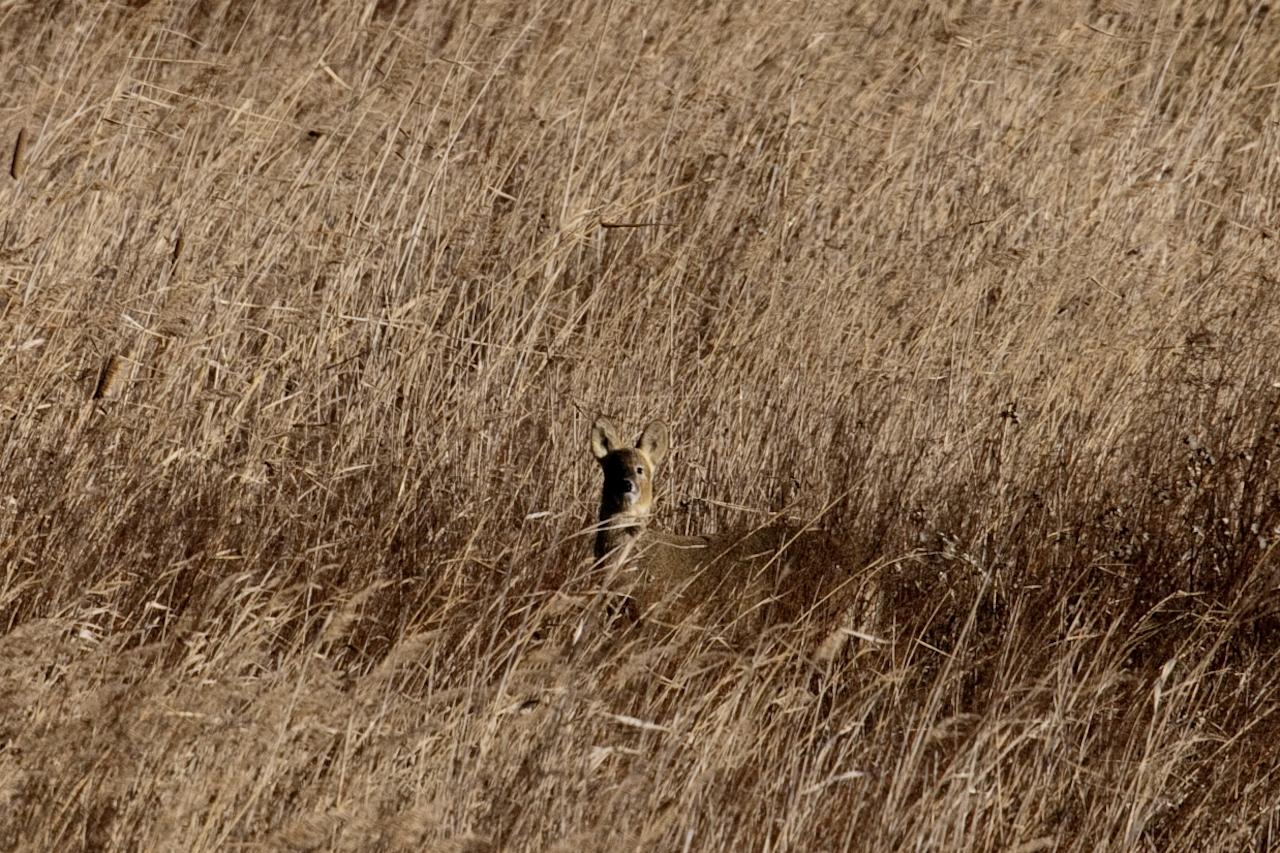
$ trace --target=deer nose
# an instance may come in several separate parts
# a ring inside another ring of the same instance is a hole
[[[636,490],[635,485],[632,480],[628,479],[624,479],[622,486],[622,491],[625,493],[630,493]]]

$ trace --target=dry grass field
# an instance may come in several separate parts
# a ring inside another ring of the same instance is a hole
[[[693,2],[0,0],[0,848],[25,850],[536,851],[709,850],[1280,850],[1280,14],[1257,2]],[[599,412],[635,428],[655,416],[671,423],[673,452],[660,476],[655,524],[672,533],[723,531],[779,512],[829,530],[843,557],[804,564],[807,577],[856,585],[878,603],[852,630],[818,611],[743,634],[725,629],[744,602],[707,601],[717,615],[673,627],[609,616],[589,534],[601,483],[586,437]],[[810,654],[833,635],[848,641],[834,657]]]

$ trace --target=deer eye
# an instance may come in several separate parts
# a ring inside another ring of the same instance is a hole
[[[640,476],[644,476],[644,470],[643,466],[637,466],[636,470],[636,474]]]

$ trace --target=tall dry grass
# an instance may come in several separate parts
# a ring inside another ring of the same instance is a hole
[[[300,850],[1267,850],[1280,843],[1280,295],[1276,295],[1280,143],[1280,19],[1263,3],[1097,4],[485,2],[48,2],[0,1],[0,211],[0,799],[0,846],[11,849]],[[678,533],[748,523],[767,510],[823,518],[848,555],[837,570],[880,591],[879,643],[854,638],[839,660],[818,667],[801,650],[833,624],[779,623],[744,645],[709,627],[667,633],[600,621],[585,529],[600,487],[585,433],[599,411],[636,423],[660,415],[674,425],[675,458],[662,475],[658,523]]]

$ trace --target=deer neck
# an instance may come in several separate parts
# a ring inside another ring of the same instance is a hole
[[[597,527],[595,546],[595,557],[599,559],[632,542],[643,532],[648,522],[648,512],[629,512],[602,502]]]

